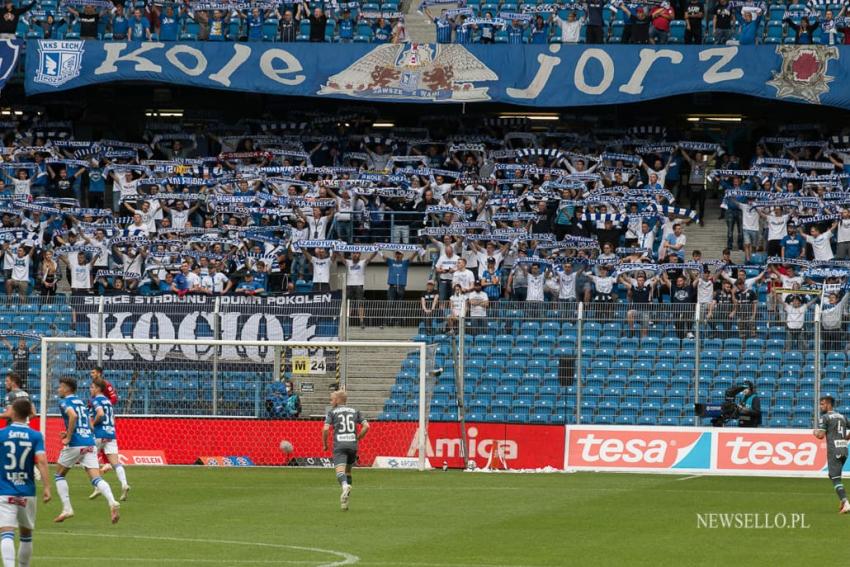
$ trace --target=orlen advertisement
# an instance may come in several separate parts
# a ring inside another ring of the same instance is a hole
[[[822,477],[826,470],[826,441],[816,439],[810,430],[788,429],[738,429],[641,427],[567,426],[564,468],[575,470],[593,470],[761,476],[805,476]],[[850,471],[850,463],[844,469]]]

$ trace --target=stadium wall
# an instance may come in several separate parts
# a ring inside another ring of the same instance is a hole
[[[484,467],[494,450],[501,452],[511,470],[557,469],[589,471],[766,476],[824,477],[826,469],[826,441],[814,439],[811,430],[789,429],[763,429],[759,430],[661,427],[575,426],[476,423],[467,425],[470,455],[479,468]],[[122,451],[162,451],[167,464],[194,464],[203,456],[248,457],[255,465],[284,465],[291,459],[317,458],[328,455],[321,451],[321,421],[185,418],[119,416],[119,438]],[[377,457],[416,457],[416,422],[380,422],[373,422],[369,438],[361,446],[360,465],[372,466]],[[452,423],[431,423],[428,427],[428,457],[432,468],[463,466],[459,425]],[[48,459],[54,462],[60,449],[59,436],[52,435],[47,438]],[[293,455],[285,456],[279,449],[279,441],[289,439],[294,447]],[[62,430],[61,418],[50,417],[48,430]]]

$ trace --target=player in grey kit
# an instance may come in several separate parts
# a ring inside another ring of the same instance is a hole
[[[838,497],[841,501],[840,510],[842,514],[850,512],[850,506],[842,480],[842,470],[848,456],[848,441],[847,418],[834,410],[835,402],[833,396],[822,396],[819,401],[821,414],[817,429],[813,430],[816,438],[821,439],[826,438],[826,445],[828,468],[828,473]]]
[[[365,436],[369,428],[368,422],[363,418],[358,410],[347,406],[347,392],[339,390],[331,393],[331,407],[328,411],[322,433],[323,451],[328,451],[328,439],[331,428],[333,431],[333,460],[336,472],[336,477],[342,488],[340,502],[342,510],[348,510],[348,505],[352,481],[352,467],[357,459],[358,441]],[[361,425],[359,433],[357,429],[357,424]]]

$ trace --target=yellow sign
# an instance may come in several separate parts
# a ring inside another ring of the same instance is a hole
[[[321,356],[292,356],[292,374],[307,375],[325,374],[327,370],[325,358]]]
[[[292,370],[293,374],[311,374],[311,358],[308,356],[292,356]]]

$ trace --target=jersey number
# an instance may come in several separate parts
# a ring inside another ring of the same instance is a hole
[[[8,463],[4,466],[5,470],[21,470],[25,468],[25,464],[32,449],[32,443],[30,442],[20,441],[18,444],[12,441],[5,441],[4,445],[7,449],[7,453]],[[17,447],[19,444],[23,450],[19,456],[17,454]]]
[[[354,415],[342,415],[338,425],[338,433],[355,433],[356,424],[354,419]]]

